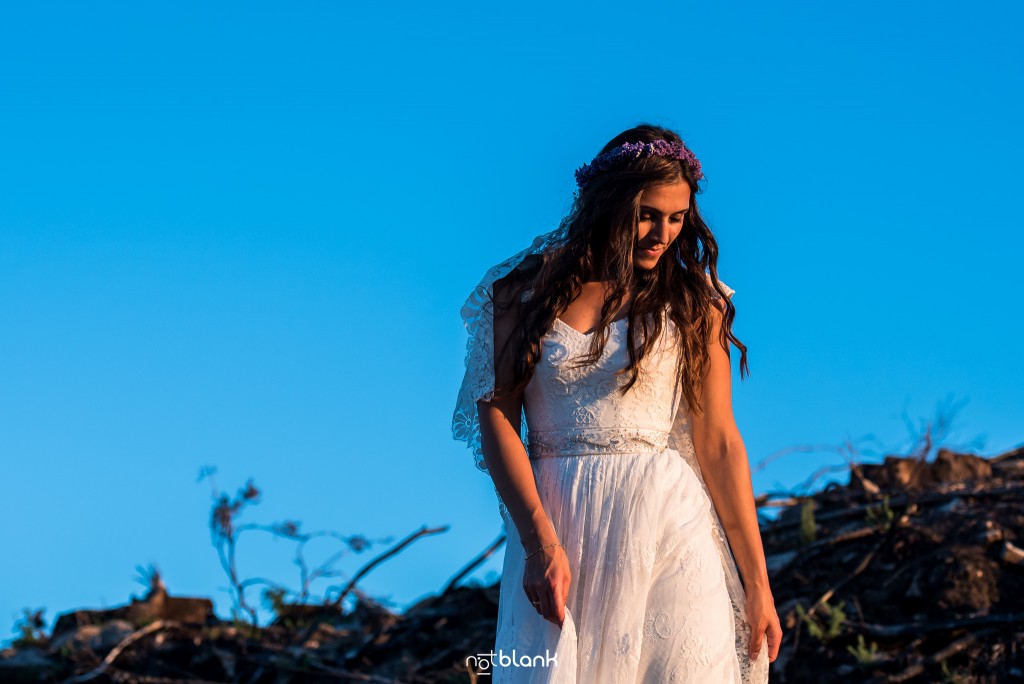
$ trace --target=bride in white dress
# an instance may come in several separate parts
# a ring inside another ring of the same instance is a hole
[[[695,206],[701,165],[673,131],[643,124],[614,137],[594,160],[577,171],[578,190],[572,210],[557,229],[537,238],[532,245],[489,270],[462,309],[469,338],[466,373],[453,420],[453,434],[471,445],[479,468],[491,475],[508,536],[493,654],[477,668],[497,682],[633,683],[674,682],[764,683],[778,651],[782,633],[768,581],[745,449],[731,413],[729,342],[742,351],[740,371],[746,370],[746,348],[731,332],[733,290],[716,279],[717,244]]]

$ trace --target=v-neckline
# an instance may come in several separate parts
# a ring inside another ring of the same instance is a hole
[[[555,323],[561,325],[572,333],[581,337],[591,337],[599,331],[596,329],[590,332],[583,332],[578,330],[564,321],[559,317],[555,317]],[[629,320],[627,316],[622,318],[616,319],[610,322],[606,327],[609,328],[620,322]]]

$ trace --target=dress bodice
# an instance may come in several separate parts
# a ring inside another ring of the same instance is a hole
[[[528,430],[528,450],[531,458],[598,453],[662,451],[666,447],[680,401],[676,380],[676,367],[679,351],[675,327],[670,318],[663,314],[663,328],[653,348],[643,360],[639,379],[624,396],[619,389],[629,382],[630,373],[615,373],[626,368],[629,362],[627,343],[627,318],[611,322],[604,352],[595,364],[579,367],[578,362],[589,350],[593,333],[581,333],[559,319],[541,341],[541,354],[524,394],[524,409]]]

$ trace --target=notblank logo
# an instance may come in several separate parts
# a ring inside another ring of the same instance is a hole
[[[544,655],[517,654],[514,648],[510,654],[505,654],[502,648],[496,652],[480,653],[466,657],[466,663],[467,669],[472,668],[479,676],[490,676],[494,668],[501,667],[550,667],[557,666],[557,654],[552,654],[546,648]]]

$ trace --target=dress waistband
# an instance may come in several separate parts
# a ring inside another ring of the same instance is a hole
[[[614,453],[635,453],[660,452],[667,449],[670,432],[662,430],[636,427],[612,427],[594,428],[583,427],[554,431],[528,431],[528,453],[531,460],[551,457]]]

